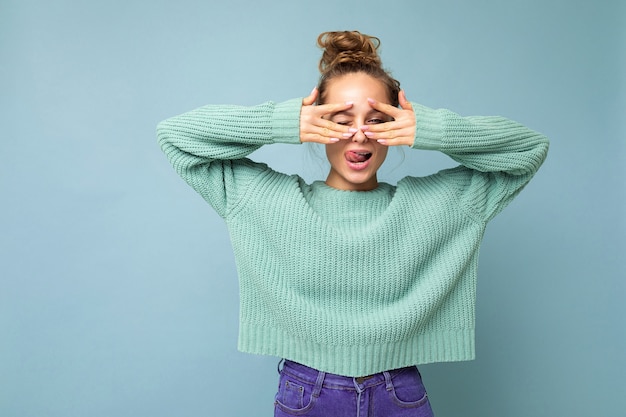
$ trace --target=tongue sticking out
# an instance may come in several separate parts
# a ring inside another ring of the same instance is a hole
[[[359,163],[367,161],[371,156],[371,153],[367,152],[361,152],[349,151],[347,152],[346,153],[346,158],[349,162],[354,163]]]

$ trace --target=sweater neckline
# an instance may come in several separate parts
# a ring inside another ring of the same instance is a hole
[[[349,230],[351,234],[366,233],[371,232],[373,225],[381,223],[388,214],[388,210],[393,201],[394,187],[386,183],[380,183],[376,189],[367,191],[340,190],[329,186],[322,181],[316,181],[311,184],[311,193],[306,197],[310,208],[316,215],[318,221],[334,229],[345,231]]]
[[[315,192],[324,195],[335,198],[361,200],[378,199],[384,195],[393,195],[393,187],[389,184],[382,182],[378,183],[378,186],[374,189],[365,191],[347,190],[343,190],[332,187],[328,185],[323,181],[314,181],[311,186]]]

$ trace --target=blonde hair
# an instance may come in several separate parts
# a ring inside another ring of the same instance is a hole
[[[382,82],[386,88],[391,105],[398,106],[398,94],[400,90],[400,83],[391,76],[382,66],[382,62],[377,51],[380,45],[380,39],[355,31],[335,31],[331,32],[325,32],[319,35],[317,41],[318,46],[324,50],[319,63],[319,69],[321,74],[318,85],[319,96],[317,104],[324,104],[328,82],[334,79],[348,74],[360,72],[368,75]]]

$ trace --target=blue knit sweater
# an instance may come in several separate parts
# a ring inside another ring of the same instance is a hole
[[[254,149],[274,143],[299,143],[300,98],[280,103],[270,102],[251,107],[229,106],[206,106],[159,123],[157,140],[176,170],[224,219],[230,231],[240,281],[240,317],[239,350],[286,358],[323,371],[349,376],[361,376],[406,366],[431,362],[468,360],[474,357],[475,292],[479,247],[487,223],[510,202],[534,175],[546,157],[549,143],[544,136],[502,117],[462,117],[447,110],[434,110],[413,102],[418,124],[413,149],[442,151],[461,165],[426,177],[405,177],[394,186],[382,182],[373,191],[340,191],[319,182],[308,184],[298,176],[286,175],[246,158]]]

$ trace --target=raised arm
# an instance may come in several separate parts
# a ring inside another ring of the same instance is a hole
[[[157,126],[157,135],[159,144],[178,174],[211,204],[223,217],[226,213],[230,202],[235,200],[242,192],[252,178],[268,168],[264,165],[255,163],[245,158],[251,153],[264,145],[275,143],[300,143],[299,134],[299,117],[301,105],[301,98],[279,103],[269,102],[252,107],[213,105],[206,106],[163,121]]]
[[[433,110],[422,107],[416,108],[416,118],[421,120],[413,147],[425,149],[434,147],[461,164],[457,169],[446,170],[442,173],[459,192],[466,206],[484,220],[490,220],[512,201],[534,176],[546,158],[549,145],[548,139],[543,135],[507,118],[492,116],[482,116],[462,117],[448,110]]]
[[[464,199],[473,211],[478,211],[481,217],[488,220],[505,207],[530,180],[538,170],[547,156],[549,142],[546,137],[514,121],[499,116],[479,116],[463,117],[451,111],[443,109],[435,110],[416,103],[409,103],[401,92],[399,108],[371,101],[372,106],[394,117],[394,121],[382,124],[364,127],[369,138],[390,146],[397,145],[406,145],[416,149],[441,151],[462,165],[458,168],[447,170],[444,174],[464,195]]]
[[[498,116],[478,116],[462,117],[446,109],[434,110],[416,104],[416,117],[419,121],[413,148],[420,149],[436,149],[448,155],[456,161],[468,168],[482,172],[501,172],[513,175],[532,175],[537,171],[547,156],[549,143],[546,137],[514,121]]]

